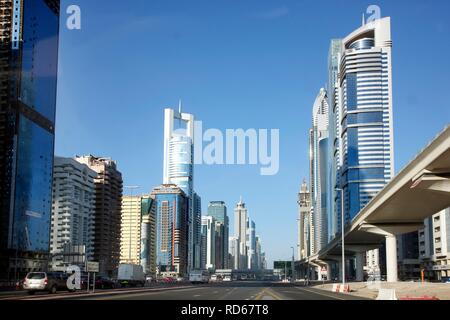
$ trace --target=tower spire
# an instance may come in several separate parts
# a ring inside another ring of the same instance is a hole
[[[179,112],[181,115],[182,111],[182,101],[180,98],[179,103]]]
[[[365,26],[365,15],[363,12],[362,17],[362,26]]]

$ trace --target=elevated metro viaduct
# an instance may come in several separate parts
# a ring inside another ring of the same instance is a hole
[[[360,212],[345,229],[344,244],[346,258],[354,258],[356,262],[356,281],[363,281],[363,256],[366,251],[378,248],[386,241],[386,256],[387,282],[398,282],[397,257],[397,240],[396,236],[411,232],[417,231],[424,227],[424,220],[436,213],[450,207],[450,125],[439,135],[422,151],[388,184]],[[341,262],[342,241],[340,234],[317,254],[301,261],[297,262],[304,270],[313,267],[320,268],[326,266],[330,273],[330,262]],[[343,263],[338,263],[340,270]]]

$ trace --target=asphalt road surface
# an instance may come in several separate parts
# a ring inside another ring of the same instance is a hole
[[[238,301],[257,300],[361,300],[363,299],[345,294],[339,294],[298,285],[281,283],[267,282],[254,282],[238,282],[222,283],[203,285],[192,285],[188,284],[169,287],[140,288],[132,289],[108,290],[97,291],[95,294],[77,293],[66,293],[64,292],[52,295],[46,294],[37,294],[33,296],[29,296],[25,294],[8,297],[2,299],[17,300],[127,300],[234,300]]]

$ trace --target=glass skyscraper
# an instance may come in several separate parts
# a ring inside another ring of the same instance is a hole
[[[13,279],[31,270],[41,270],[46,268],[49,250],[50,226],[52,199],[52,183],[58,59],[59,14],[60,0],[0,0],[0,13],[4,17],[0,26],[0,190],[0,279]]]
[[[390,18],[386,17],[364,25],[349,35],[342,41],[339,78],[339,100],[341,116],[341,148],[342,160],[341,185],[344,190],[345,215],[348,224],[360,211],[392,178],[394,171],[393,136],[392,85],[392,75],[391,54],[392,44],[390,26]]]
[[[229,219],[227,213],[227,208],[224,201],[211,201],[208,206],[208,216],[212,216],[219,225],[220,230],[218,239],[216,239],[216,245],[218,249],[216,252],[216,269],[227,269],[228,267],[229,230]]]
[[[155,199],[156,225],[156,263],[158,272],[170,272],[175,273],[180,276],[185,276],[188,272],[187,268],[188,258],[188,228],[187,224],[188,220],[188,198],[181,188],[175,185],[163,185],[153,189],[151,196]]]

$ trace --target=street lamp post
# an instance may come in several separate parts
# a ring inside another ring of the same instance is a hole
[[[295,251],[294,247],[290,247],[292,248],[292,262],[291,266],[292,272],[292,281],[290,282],[294,282],[295,280]]]
[[[344,238],[345,234],[345,229],[344,202],[344,190],[341,188],[336,188],[336,191],[340,191],[341,193],[341,234],[342,246],[341,244],[342,250],[342,285],[345,286],[345,242]]]

